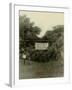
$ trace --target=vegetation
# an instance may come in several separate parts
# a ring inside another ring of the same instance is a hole
[[[19,42],[20,46],[19,44],[20,48],[19,46],[20,50],[20,54],[24,52],[24,49],[28,49],[26,48],[29,47],[30,47],[30,48],[34,46],[34,41],[38,39],[37,35],[40,33],[40,28],[38,26],[34,26],[34,22],[30,22],[30,19],[25,16],[20,16],[19,19]],[[27,50],[25,50],[25,51],[26,51]]]
[[[28,59],[30,56],[30,60],[36,61],[39,62],[48,62],[50,60],[57,60],[62,59],[61,53],[63,52],[63,48],[64,42],[63,44],[64,40],[64,27],[65,26],[61,25],[54,26],[52,32],[50,29],[50,31],[48,30],[42,38],[40,38],[36,35],[40,34],[41,29],[37,26],[34,25],[34,22],[30,22],[30,19],[28,17],[24,16],[20,16],[19,19],[19,50],[20,56],[24,53],[28,55]],[[39,40],[42,41],[40,40],[46,41],[44,40],[48,41],[49,45],[50,46],[46,49],[48,50],[35,50],[35,46],[34,46],[36,41],[38,40],[39,42]]]

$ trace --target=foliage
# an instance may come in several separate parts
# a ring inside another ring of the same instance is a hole
[[[19,16],[19,47],[20,55],[22,56],[23,53],[26,53],[30,59],[31,60],[39,62],[48,62],[50,60],[57,60],[61,59],[62,55],[61,57],[61,52],[63,52],[64,40],[64,27],[65,26],[61,25],[54,26],[52,31],[50,30],[48,30],[42,38],[40,38],[36,35],[40,34],[41,29],[37,26],[34,25],[34,22],[32,22],[29,20],[31,19],[25,16]],[[38,39],[38,41],[40,40],[45,41],[47,42],[48,40],[49,46],[47,49],[48,50],[35,50],[35,43]]]
[[[19,16],[19,44],[20,48],[19,46],[20,50],[20,53],[23,53],[24,52],[24,48],[31,47],[34,45],[36,39],[37,40],[38,39],[37,35],[39,34],[41,30],[40,29],[38,26],[34,26],[34,22],[30,22],[30,18],[29,18],[24,15],[25,16]]]
[[[64,40],[64,34],[63,36],[64,32],[63,26],[56,26],[52,28],[55,30],[51,31],[47,31],[45,35],[44,34],[44,38],[43,36],[41,40],[47,40],[49,44],[49,46],[47,50],[43,50],[39,51],[40,50],[36,51],[37,50],[33,51],[33,53],[29,56],[31,56],[31,60],[37,61],[40,62],[46,62],[50,60],[58,60],[62,58],[61,54],[61,50],[63,53],[63,46],[64,42],[63,44]]]

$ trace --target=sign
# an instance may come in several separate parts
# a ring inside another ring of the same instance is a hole
[[[38,50],[46,50],[48,47],[48,43],[35,43],[35,49]]]
[[[24,54],[23,53],[23,58],[26,59],[26,55]]]

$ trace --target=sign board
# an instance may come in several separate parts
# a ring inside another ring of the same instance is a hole
[[[35,43],[35,49],[38,50],[46,50],[48,47],[48,43]]]
[[[24,54],[23,53],[23,58],[26,59],[26,55]]]

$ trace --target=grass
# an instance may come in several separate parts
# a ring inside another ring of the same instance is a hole
[[[64,67],[63,63],[59,62],[61,61],[57,61],[53,60],[55,61],[50,61],[45,63],[39,62],[30,61],[26,61],[26,62],[24,65],[23,61],[20,60],[19,67],[19,79],[24,79],[37,78],[46,78],[50,77],[48,78],[52,77],[50,78],[55,77],[63,77],[64,71]]]

